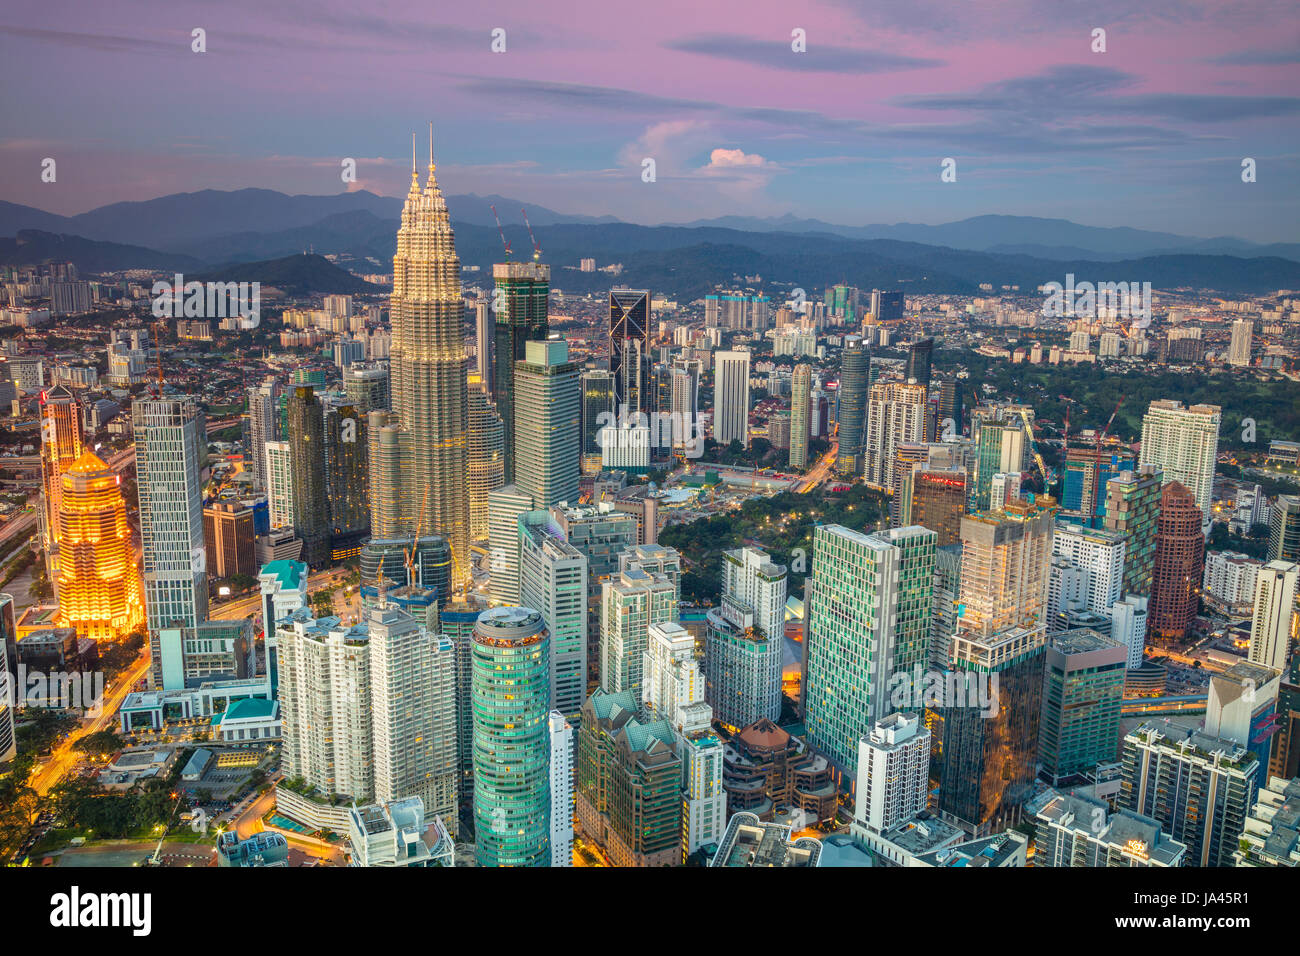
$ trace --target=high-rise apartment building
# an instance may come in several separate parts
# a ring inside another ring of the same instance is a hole
[[[1170,838],[1155,819],[1126,810],[1112,811],[1107,802],[1081,791],[1063,793],[1048,789],[1026,805],[1026,812],[1035,828],[1035,867],[1177,867],[1183,865],[1187,849],[1186,845]]]
[[[154,686],[161,684],[161,653],[156,634],[163,627],[194,627],[208,618],[209,603],[202,512],[201,463],[206,450],[206,431],[203,416],[190,398],[140,399],[132,404],[143,559],[144,597],[151,647],[151,679]]]
[[[879,382],[869,389],[866,441],[865,446],[865,476],[868,484],[885,489],[894,489],[896,451],[901,444],[921,444],[925,438],[925,422],[927,411],[927,395],[925,387],[914,382]]]
[[[628,689],[637,700],[642,694],[644,658],[648,643],[648,630],[651,625],[677,620],[680,588],[666,573],[644,569],[638,562],[624,563],[616,576],[602,585],[600,621],[600,687],[608,693],[614,694]]]
[[[1058,522],[1053,535],[1053,554],[1067,559],[1075,566],[1085,571],[1087,576],[1085,607],[1095,613],[1108,615],[1111,608],[1121,597],[1125,556],[1126,538],[1122,533],[1091,529],[1079,524]]]
[[[1242,318],[1233,322],[1231,328],[1231,337],[1228,360],[1231,365],[1239,367],[1249,367],[1251,363],[1251,349],[1253,329],[1253,322],[1248,318]]]
[[[926,809],[928,800],[931,736],[918,713],[899,711],[880,720],[860,739],[857,778],[855,824],[881,833],[909,820]]]
[[[514,483],[522,491],[532,496],[536,507],[548,507],[564,502],[577,502],[579,495],[581,440],[581,402],[580,369],[577,363],[569,361],[567,345],[562,339],[526,342],[525,359],[514,365]]]
[[[837,429],[838,448],[835,469],[842,474],[857,476],[863,473],[863,449],[866,435],[868,390],[870,386],[871,354],[868,345],[858,336],[846,336],[841,355],[840,381],[838,394]]]
[[[293,527],[294,507],[292,450],[289,441],[268,441],[265,445],[266,464],[265,469],[269,527],[273,530]]]
[[[785,566],[773,563],[768,554],[753,546],[723,552],[722,575],[723,594],[735,602],[752,610],[754,614],[754,625],[773,638],[780,638],[784,634],[785,609],[787,594],[787,570]]]
[[[1133,471],[1124,471],[1107,481],[1105,487],[1106,499],[1104,525],[1106,530],[1123,534],[1125,538],[1125,555],[1122,588],[1124,594],[1150,596],[1152,587],[1157,527],[1164,474],[1156,466],[1144,465]]]
[[[867,535],[836,524],[815,529],[812,573],[806,591],[806,626],[803,688],[804,714],[809,744],[845,773],[855,774],[860,737],[898,705],[890,703],[894,675],[924,666],[927,662],[936,532],[916,526]]]
[[[330,534],[326,479],[324,409],[312,386],[295,386],[290,393],[288,401],[288,431],[293,479],[293,526],[296,534],[303,542],[302,559],[311,566],[319,568],[328,563]]]
[[[534,508],[533,496],[514,485],[507,485],[488,494],[490,594],[493,601],[505,605],[520,604],[520,546],[518,521],[520,516]]]
[[[551,867],[573,867],[574,838],[576,761],[576,734],[574,728],[559,710],[552,710],[548,716],[549,754],[549,798]]]
[[[1158,513],[1151,599],[1148,611],[1148,631],[1157,641],[1181,643],[1187,636],[1198,609],[1198,594],[1202,583],[1205,539],[1202,533],[1202,514],[1191,491],[1175,480],[1164,485]]]
[[[382,538],[438,533],[449,541],[453,558],[451,585],[458,590],[469,576],[467,470],[467,393],[459,261],[445,201],[435,179],[431,155],[427,183],[422,191],[414,167],[397,237],[390,314],[392,329],[391,364],[392,414],[371,422],[371,465],[372,535]]]
[[[1213,480],[1217,458],[1218,438],[1222,415],[1220,406],[1203,404],[1185,408],[1180,401],[1163,400],[1152,402],[1143,420],[1140,455],[1140,464],[1153,464],[1162,470],[1165,483],[1177,482],[1191,492],[1194,503],[1200,511],[1203,524],[1208,527],[1212,513]]]
[[[1300,566],[1284,561],[1271,561],[1259,570],[1257,575],[1248,660],[1287,673],[1290,657],[1289,649],[1295,621],[1295,601],[1300,580]]]
[[[506,451],[505,482],[515,481],[515,427],[527,402],[516,394],[515,376],[517,363],[528,361],[526,342],[547,340],[549,332],[549,296],[550,266],[535,262],[508,262],[494,265],[494,362],[491,394],[504,424],[504,438]]]
[[[588,634],[587,578],[588,564],[587,557],[567,542],[547,509],[524,512],[518,519],[520,547],[519,566],[521,603],[540,612],[551,636],[551,705],[568,719],[576,722],[586,697]]]
[[[482,613],[475,627],[472,649],[474,780],[474,811],[477,859],[480,866],[549,866],[552,860],[550,806],[550,637],[540,612],[524,607],[501,607]]]
[[[724,446],[733,441],[739,441],[742,447],[749,448],[748,440],[750,353],[746,350],[715,352],[714,405],[713,428],[715,441]]]
[[[812,370],[808,364],[802,362],[796,366],[792,377],[791,406],[791,424],[789,462],[791,468],[802,469],[808,466],[810,427],[810,413]]]
[[[267,487],[266,462],[266,443],[278,440],[278,415],[280,392],[279,379],[268,375],[260,386],[250,387],[247,391],[248,398],[250,469],[253,479],[253,487],[257,490],[265,491]]]

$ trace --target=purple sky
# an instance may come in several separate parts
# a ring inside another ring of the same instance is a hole
[[[1230,234],[1259,241],[1296,241],[1300,194],[1300,6],[1279,0],[1015,0],[998,3],[934,0],[684,2],[609,0],[363,3],[322,0],[8,1],[0,18],[0,83],[5,91],[0,129],[0,198],[70,215],[110,202],[206,188],[268,187],[294,193],[337,193],[343,157],[358,160],[360,188],[401,196],[409,178],[409,133],[435,121],[440,178],[447,193],[497,193],[563,211],[657,223],[724,215],[797,215],[848,224],[905,221],[939,223],[990,212],[1043,216],[1208,236]],[[942,158],[957,159],[957,183],[940,183]],[[57,159],[58,182],[40,182],[41,159]],[[1241,183],[1241,158],[1257,160],[1258,182]],[[1089,50],[1094,27],[1107,29],[1107,53]],[[189,50],[195,26],[207,31],[207,53]],[[506,29],[506,53],[490,52],[494,27]],[[644,157],[656,159],[657,183],[640,180]],[[807,53],[790,50],[794,28],[806,30]]]

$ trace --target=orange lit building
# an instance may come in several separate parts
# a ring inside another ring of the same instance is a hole
[[[40,515],[41,542],[46,554],[47,570],[52,580],[58,581],[58,545],[61,535],[59,517],[64,474],[82,454],[81,410],[74,393],[60,384],[40,394],[42,503]]]
[[[119,478],[94,452],[86,451],[63,473],[59,514],[60,553],[59,584],[59,620],[62,625],[75,628],[80,636],[100,640],[119,640],[143,625],[145,619],[140,576]]]

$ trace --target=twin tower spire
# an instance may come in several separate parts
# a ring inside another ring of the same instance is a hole
[[[418,172],[416,154],[416,134],[412,132],[412,192],[418,192]],[[433,125],[430,121],[429,126],[429,163],[428,167],[429,179],[429,184],[433,185],[435,168],[433,157]]]

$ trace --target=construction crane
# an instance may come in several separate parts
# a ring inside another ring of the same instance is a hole
[[[542,251],[535,238],[525,210],[521,207],[521,210],[529,236],[534,248],[534,262],[539,261],[542,253]]]
[[[407,576],[407,586],[416,584],[413,571],[420,533],[422,529],[423,521],[429,493],[429,487],[425,487],[420,513],[418,517],[411,545],[405,552],[405,561]]]
[[[504,231],[495,206],[491,205],[490,207],[494,215],[502,243],[503,243],[506,261],[509,261],[511,253],[511,245],[504,235]]]
[[[1043,458],[1038,450],[1032,424],[1029,418],[1027,409],[1021,406],[1018,410],[1023,422],[1024,429],[1029,439],[1031,451],[1036,464],[1044,482],[1044,492],[1051,484],[1051,480]]]
[[[1114,408],[1105,426],[1098,434],[1094,444],[1093,510],[1095,515],[1099,504],[1101,464],[1101,449],[1102,443],[1110,430],[1120,407],[1125,399],[1125,396],[1121,395]]]

